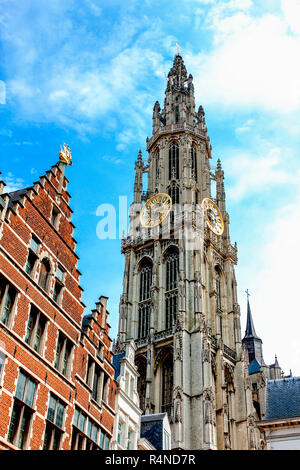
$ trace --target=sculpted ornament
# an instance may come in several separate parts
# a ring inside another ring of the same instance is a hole
[[[113,350],[114,354],[118,354],[122,352],[123,352],[124,348],[124,345],[121,346],[121,344],[119,340],[119,338],[118,338],[113,347]]]
[[[204,410],[204,416],[205,424],[211,424],[215,425],[216,423],[215,410],[215,401],[213,392],[211,387],[210,387],[203,389]]]
[[[71,165],[71,151],[69,147],[66,143],[63,143],[63,147],[61,147],[59,154],[59,160],[67,165]]]
[[[252,426],[249,430],[249,444],[250,450],[254,450],[256,449],[256,445],[255,428],[253,427]]]
[[[150,365],[151,363],[152,358],[152,354],[151,347],[148,347],[147,352],[147,364]]]
[[[177,360],[182,361],[182,337],[180,333],[176,333],[175,336],[174,340],[175,346],[174,355],[174,359]]]
[[[227,382],[230,383],[234,383],[234,369],[231,365],[226,362],[224,362],[225,377]]]
[[[228,434],[226,434],[225,437],[225,448],[226,450],[230,450],[231,448],[231,446],[230,439]]]
[[[213,375],[216,376],[216,359],[214,354],[212,354],[211,357],[211,366]]]
[[[200,317],[200,330],[206,337],[207,333],[207,327],[205,319],[205,315],[202,313]]]
[[[250,426],[254,427],[255,425],[255,417],[253,415],[249,415],[247,421],[249,427],[252,427]]]
[[[182,312],[179,312],[177,316],[176,324],[175,325],[174,329],[177,333],[178,332],[182,331],[183,327],[183,316]]]
[[[206,339],[204,339],[203,342],[203,362],[210,362],[211,351],[210,350],[210,344],[208,340]]]
[[[174,390],[173,397],[174,395],[174,414],[175,422],[182,422],[182,409],[183,391],[181,387],[179,386],[177,386]]]

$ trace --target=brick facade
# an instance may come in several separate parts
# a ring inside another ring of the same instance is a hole
[[[5,184],[0,181],[0,449],[41,449],[45,448],[74,449],[110,448],[115,410],[115,386],[108,324],[107,297],[101,297],[90,315],[84,317],[84,305],[81,300],[80,273],[77,268],[78,258],[75,252],[76,241],[73,237],[74,226],[71,221],[70,195],[67,191],[68,180],[65,176],[65,163],[59,162],[30,187],[11,193],[5,193]]]

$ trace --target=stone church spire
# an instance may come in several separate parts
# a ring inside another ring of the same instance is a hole
[[[184,123],[192,125],[196,122],[195,105],[194,92],[193,77],[190,73],[188,76],[184,62],[181,56],[177,54],[174,59],[173,65],[169,72],[167,86],[165,92],[164,108],[162,112],[162,123],[167,125],[170,124],[175,124]]]

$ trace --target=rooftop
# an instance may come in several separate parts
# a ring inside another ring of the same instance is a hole
[[[267,381],[266,400],[266,411],[265,420],[283,418],[300,417],[300,377],[290,377],[281,379],[271,380]]]

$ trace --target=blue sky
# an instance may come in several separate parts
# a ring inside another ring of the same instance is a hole
[[[300,101],[300,0],[180,0],[105,0],[50,0],[1,0],[0,95],[0,170],[10,190],[29,185],[57,161],[59,148],[64,140],[72,149],[73,165],[67,171],[78,244],[79,268],[83,274],[81,283],[85,290],[83,299],[89,310],[101,294],[109,296],[111,335],[116,336],[123,266],[119,240],[99,240],[96,234],[98,205],[105,203],[118,204],[119,195],[127,195],[131,203],[134,177],[134,162],[140,147],[146,157],[145,140],[151,133],[153,104],[158,99],[162,104],[167,75],[179,42],[188,72],[194,76],[196,103],[203,105],[213,150],[213,167],[219,157],[225,170],[225,181],[232,242],[238,241],[239,263],[236,272],[242,316],[242,334],[245,328],[246,288],[250,289],[250,299],[257,332],[263,338],[265,361],[271,363],[276,352],[284,371],[300,375],[299,235],[300,225],[300,162],[299,147]]]

